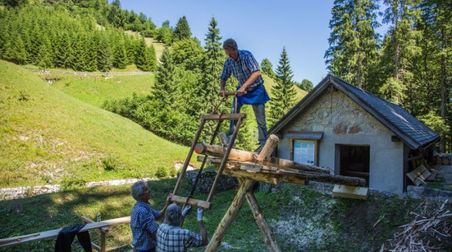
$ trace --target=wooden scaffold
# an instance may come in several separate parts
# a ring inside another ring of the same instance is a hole
[[[207,161],[212,164],[217,168],[218,173],[216,177],[219,177],[223,173],[237,178],[239,182],[239,188],[230,206],[217,227],[206,249],[208,252],[217,250],[226,231],[232,223],[246,199],[255,219],[256,223],[262,234],[266,245],[269,251],[281,251],[275,240],[260,208],[252,189],[255,182],[262,182],[276,184],[283,182],[299,184],[303,185],[309,180],[322,182],[356,187],[365,186],[366,182],[364,179],[360,178],[336,175],[331,175],[328,169],[310,165],[296,163],[290,160],[271,157],[279,142],[279,138],[275,135],[270,135],[265,144],[259,153],[250,152],[232,148],[234,141],[230,142],[227,146],[213,145],[213,139],[217,133],[215,132],[210,144],[198,143],[196,137],[193,142],[185,164],[179,177],[176,189],[185,175],[186,171],[186,167],[194,152],[200,155],[198,158],[202,162],[201,171]],[[207,209],[211,208],[211,202],[212,194],[215,189],[217,178],[213,184],[208,197],[207,201],[191,198],[192,193],[187,197],[175,196],[177,190],[174,191],[173,201],[178,203],[189,204],[198,207],[202,207]],[[233,114],[222,117],[226,120],[230,119]],[[217,119],[221,124],[221,115]],[[199,171],[198,176],[202,173]],[[236,137],[237,132],[234,132]]]

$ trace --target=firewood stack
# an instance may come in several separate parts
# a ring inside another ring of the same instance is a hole
[[[410,251],[448,251],[452,246],[452,213],[450,209],[451,207],[447,200],[442,203],[429,203],[425,202],[421,205],[418,213],[412,212],[410,213],[415,217],[413,221],[407,224],[400,226],[402,230],[395,234],[393,239],[388,240],[387,244],[383,245],[380,251],[395,251],[399,252]]]

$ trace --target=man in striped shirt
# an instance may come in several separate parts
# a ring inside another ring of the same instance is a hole
[[[225,85],[227,80],[231,74],[238,80],[237,93],[233,106],[233,113],[239,113],[241,108],[245,104],[253,105],[252,106],[256,119],[258,127],[258,137],[259,145],[264,145],[267,137],[267,131],[265,115],[265,103],[270,100],[264,86],[264,81],[261,75],[258,64],[251,52],[244,50],[239,50],[236,42],[232,39],[227,39],[223,44],[223,48],[228,57],[224,64],[223,71],[220,78],[221,80],[220,85],[221,87],[220,94],[224,96],[225,94]],[[230,127],[228,136],[232,134],[236,122],[231,121]]]

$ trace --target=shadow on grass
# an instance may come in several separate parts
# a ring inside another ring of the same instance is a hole
[[[257,192],[256,197],[267,220],[272,227],[276,239],[283,250],[292,251],[303,248],[314,251],[326,250],[345,251],[369,251],[378,249],[385,240],[391,237],[396,227],[410,220],[409,212],[414,209],[418,202],[393,198],[370,197],[368,201],[361,201],[342,199],[331,199],[331,196],[295,185],[285,185],[276,193]],[[3,238],[54,229],[81,222],[80,215],[95,219],[98,214],[105,220],[129,215],[134,202],[130,194],[130,185],[125,186],[101,187],[68,191],[16,200],[0,201],[0,237]],[[266,249],[249,207],[245,202],[237,217],[226,233],[220,250],[247,251],[265,251]],[[211,210],[205,211],[204,220],[210,238],[234,197],[236,189],[217,193],[213,198]],[[113,251],[131,251],[130,246],[131,237],[129,224],[112,226],[107,236],[107,248],[122,247]],[[168,193],[172,192],[175,182],[174,178],[149,182],[152,196],[151,204],[156,210],[161,208]],[[34,241],[0,250],[1,251],[53,251],[54,239],[45,241]],[[193,212],[185,221],[184,227],[197,232],[198,226]],[[324,235],[322,245],[316,244],[317,230],[332,230]],[[189,188],[184,182],[179,195],[184,196],[188,194]],[[307,247],[300,247],[294,240],[305,239]],[[283,222],[284,228],[282,232],[271,223]],[[92,231],[91,236],[96,243],[98,239],[98,231]],[[206,195],[198,194],[193,197],[205,200]],[[78,248],[78,242],[74,242],[74,248]],[[293,233],[284,233],[285,229]],[[202,247],[194,251],[203,251]],[[304,232],[310,229],[314,232]],[[290,220],[303,220],[299,222]]]
[[[21,199],[4,201],[0,201],[0,237],[4,238],[55,229],[74,224],[82,223],[80,217],[85,216],[95,220],[99,214],[103,220],[127,216],[130,214],[130,210],[135,202],[130,195],[130,185],[126,186],[116,186],[91,188],[67,191],[51,194],[42,195]],[[149,184],[152,191],[153,198],[151,204],[157,208],[163,205],[166,196],[172,189],[175,183],[175,179],[164,179],[156,181],[150,181]],[[106,243],[110,247],[114,247],[130,243],[130,232],[128,223],[111,227]],[[54,240],[47,240],[45,241],[34,241],[2,249],[0,251],[52,251],[54,246]],[[97,240],[97,231],[91,231],[92,240]]]

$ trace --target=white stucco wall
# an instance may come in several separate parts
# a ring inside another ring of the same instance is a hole
[[[330,168],[335,174],[339,174],[338,167],[335,167],[335,147],[337,144],[366,145],[370,145],[370,156],[369,187],[376,190],[397,193],[403,193],[403,142],[393,142],[391,138],[394,134],[358,105],[340,91],[336,90],[325,91],[316,101],[312,102],[308,109],[303,112],[295,118],[283,129],[278,134],[282,136],[281,141],[278,147],[278,157],[290,159],[290,150],[289,139],[287,135],[288,131],[320,131],[325,133],[319,144],[319,166]]]

